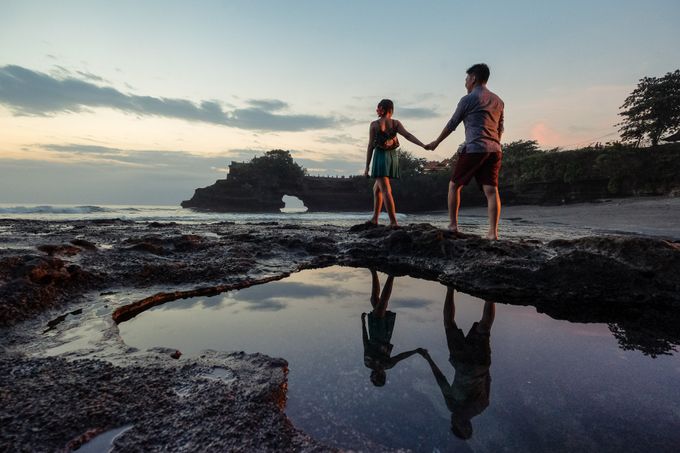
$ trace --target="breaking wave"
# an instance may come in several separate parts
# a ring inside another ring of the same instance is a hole
[[[0,207],[0,214],[86,214],[110,212],[112,210],[99,206],[73,206],[63,207],[48,205],[42,205],[40,206],[24,206]]]

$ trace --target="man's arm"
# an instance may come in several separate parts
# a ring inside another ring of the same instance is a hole
[[[500,115],[498,131],[499,131],[499,143],[501,140],[501,138],[504,131],[504,111],[502,110]]]
[[[422,355],[429,364],[437,383],[445,398],[446,398],[448,394],[448,390],[450,389],[450,385],[448,381],[441,370],[440,370],[427,351],[425,351]]]
[[[459,102],[456,109],[448,123],[446,124],[441,133],[437,139],[426,146],[426,149],[434,150],[437,146],[453,132],[464,118],[467,108],[467,100],[464,96]]]

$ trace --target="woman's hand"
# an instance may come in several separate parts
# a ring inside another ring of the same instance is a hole
[[[366,177],[370,176],[368,174],[369,169],[368,171],[368,167],[366,167],[363,174]]]

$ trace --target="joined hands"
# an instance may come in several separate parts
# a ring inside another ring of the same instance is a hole
[[[438,145],[439,144],[435,141],[432,142],[424,146],[424,149],[433,151],[434,150],[435,150]]]

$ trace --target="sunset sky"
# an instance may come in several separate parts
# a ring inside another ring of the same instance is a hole
[[[541,146],[571,148],[597,141],[615,140],[618,108],[642,76],[659,76],[680,67],[680,3],[676,0],[625,1],[401,1],[383,2],[341,1],[56,1],[1,0],[0,5],[0,203],[175,204],[191,197],[194,188],[206,186],[225,176],[225,168],[231,160],[245,161],[270,149],[287,149],[312,174],[356,174],[362,172],[368,129],[377,101],[386,97],[395,101],[395,117],[425,143],[436,138],[464,92],[465,69],[476,62],[486,62],[492,71],[489,87],[506,101],[504,142],[535,138]],[[420,157],[439,160],[450,156],[464,137],[462,126],[433,153],[406,142],[405,148]]]

